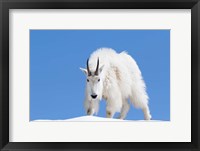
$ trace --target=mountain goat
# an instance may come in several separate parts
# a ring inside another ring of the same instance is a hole
[[[141,108],[144,114],[144,120],[150,120],[151,116],[150,111],[148,105],[148,96],[146,92],[146,87],[141,74],[139,68],[133,58],[125,52],[117,53],[112,49],[108,48],[100,48],[91,54],[90,58],[87,61],[87,69],[79,68],[85,73],[87,80],[86,82],[85,101],[84,103],[86,111],[88,115],[92,115],[95,113],[97,114],[99,107],[99,101],[103,98],[106,102],[106,117],[111,118],[114,116],[115,112],[120,112],[119,119],[125,119],[130,107],[129,100],[137,108]]]

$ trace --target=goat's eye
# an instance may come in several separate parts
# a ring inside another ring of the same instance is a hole
[[[101,79],[98,79],[98,83],[100,80]]]
[[[89,82],[89,79],[87,79],[87,82]]]

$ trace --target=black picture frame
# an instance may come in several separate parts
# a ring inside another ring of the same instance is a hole
[[[139,150],[146,151],[153,150],[174,151],[172,150],[181,151],[200,151],[200,110],[200,104],[199,99],[200,93],[198,93],[200,86],[199,78],[200,74],[200,51],[199,53],[200,47],[200,4],[199,0],[95,0],[97,1],[89,0],[0,0],[0,147],[2,151],[9,151],[31,150],[29,151],[38,150],[112,150],[132,150],[136,151]],[[191,74],[191,92],[192,96],[191,99],[192,103],[191,110],[191,120],[192,118],[191,127],[191,142],[142,142],[138,143],[118,142],[92,142],[94,143],[88,142],[87,143],[81,142],[55,142],[51,143],[43,142],[9,142],[9,9],[191,9],[191,55],[192,59],[191,66],[192,71]]]

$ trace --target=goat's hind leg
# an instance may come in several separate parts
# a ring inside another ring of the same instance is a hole
[[[151,120],[152,117],[151,116],[148,104],[147,100],[146,102],[139,101],[141,102],[136,101],[137,99],[132,98],[134,97],[130,97],[131,103],[137,108],[143,109],[142,110],[144,115],[144,119],[147,120]]]
[[[152,117],[151,116],[150,111],[148,105],[145,105],[142,109],[142,110],[144,114],[144,119],[147,120],[151,120]]]

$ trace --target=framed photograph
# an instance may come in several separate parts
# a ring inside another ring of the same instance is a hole
[[[1,127],[0,136],[0,144],[1,150],[84,150],[108,150],[112,149],[121,150],[142,150],[146,151],[155,149],[164,150],[191,150],[196,151],[200,150],[199,135],[199,112],[200,106],[198,102],[199,44],[199,10],[200,4],[198,0],[163,1],[127,0],[90,1],[48,0],[41,1],[37,0],[1,0],[0,5],[0,31],[1,35],[0,50],[0,87]]]

